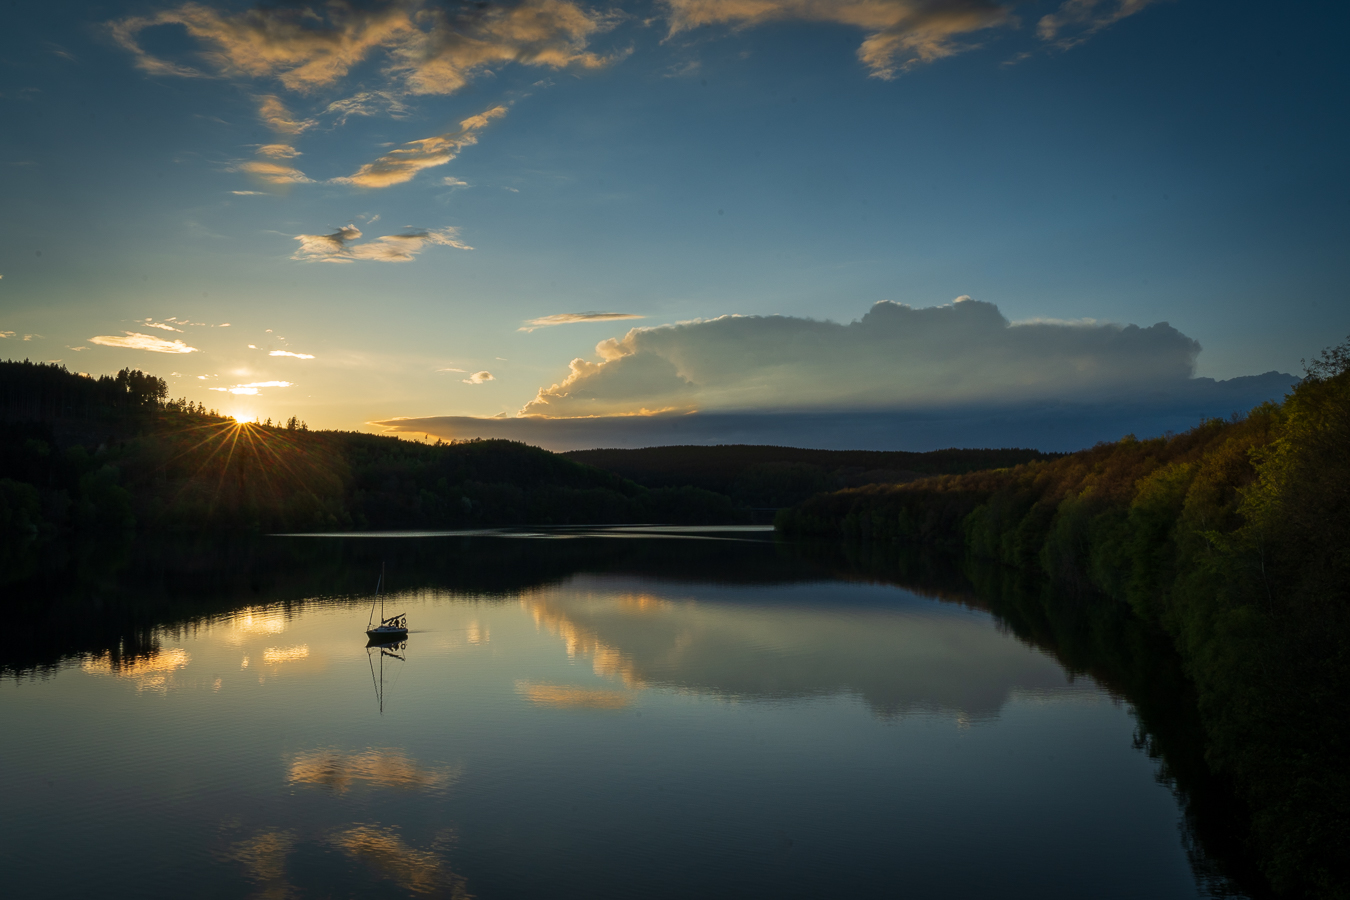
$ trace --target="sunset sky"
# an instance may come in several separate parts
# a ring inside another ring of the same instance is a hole
[[[472,437],[474,417],[531,415],[508,435],[562,447],[614,443],[602,423],[629,416],[777,416],[773,442],[824,445],[811,415],[942,416],[976,409],[1073,408],[1128,402],[1141,423],[1157,408],[1224,414],[1239,394],[1195,380],[1301,372],[1300,362],[1350,333],[1350,193],[1344,8],[1179,0],[667,0],[609,5],[553,0],[468,4],[427,0],[268,4],[143,2],[9,4],[0,43],[0,358],[56,360],[81,373],[137,367],[167,378],[171,392],[232,413],[304,418],[313,427],[404,431]],[[1244,382],[1242,401],[1263,399],[1275,382]],[[1116,438],[1114,418],[1080,440]],[[708,442],[742,435],[716,426],[698,433]]]

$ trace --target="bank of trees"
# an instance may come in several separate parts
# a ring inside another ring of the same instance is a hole
[[[1261,405],[1244,417],[1206,421],[1185,434],[1143,441],[1131,437],[1059,459],[988,472],[934,478],[894,487],[874,487],[817,497],[779,517],[784,533],[946,544],[1010,566],[1038,570],[1068,585],[1114,597],[1171,635],[1196,686],[1212,767],[1235,778],[1253,812],[1253,843],[1274,886],[1287,895],[1344,896],[1350,893],[1350,773],[1346,723],[1350,712],[1350,348],[1350,343],[1323,353],[1282,403]]]

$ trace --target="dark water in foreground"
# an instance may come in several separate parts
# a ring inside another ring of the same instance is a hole
[[[0,871],[5,895],[17,897],[819,897],[1182,898],[1234,894],[1243,876],[1221,825],[1232,815],[1225,793],[1206,779],[1185,686],[1164,646],[1116,611],[935,560],[775,545],[764,533],[658,536],[623,529],[600,537],[565,534],[384,539],[279,537],[235,546],[140,549],[113,560],[70,560],[62,568],[82,574],[20,584],[33,609],[0,644]],[[380,561],[388,561],[388,613],[405,612],[413,632],[404,647],[368,649],[363,633]]]

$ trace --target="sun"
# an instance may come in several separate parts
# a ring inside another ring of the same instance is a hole
[[[250,413],[240,413],[232,414],[232,418],[239,424],[252,424],[256,422],[256,414]]]

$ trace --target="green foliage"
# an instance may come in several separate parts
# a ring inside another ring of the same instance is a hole
[[[1349,342],[1321,354],[1283,403],[1259,406],[1244,417],[1206,421],[1185,434],[1143,441],[1131,437],[1054,460],[1032,462],[998,471],[958,475],[816,497],[779,516],[779,529],[794,534],[964,545],[972,554],[1112,597],[1171,637],[1194,683],[1212,768],[1235,781],[1252,810],[1252,846],[1275,889],[1286,896],[1350,897],[1350,777],[1345,722],[1350,719],[1350,346]],[[961,517],[953,516],[958,496],[971,507]]]

